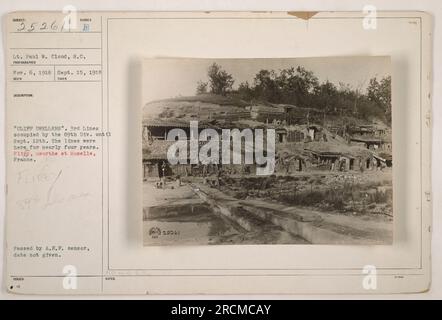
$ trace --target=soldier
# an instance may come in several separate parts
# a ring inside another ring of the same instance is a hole
[[[164,160],[161,167],[162,171],[161,183],[163,188],[165,188],[165,180],[166,166],[167,166]]]

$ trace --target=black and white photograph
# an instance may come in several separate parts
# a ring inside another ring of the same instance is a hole
[[[374,57],[343,57],[244,59],[151,58],[143,61],[142,88],[143,98],[142,113],[143,245],[335,244],[388,245],[393,242],[392,126],[390,57]]]
[[[273,8],[257,4],[194,4],[95,6],[89,1],[77,0],[67,6],[34,8],[0,6],[4,16],[3,33],[4,101],[3,160],[4,208],[3,285],[1,296],[7,299],[58,297],[65,299],[114,297],[148,299],[172,295],[176,300],[166,303],[162,311],[168,318],[255,315],[278,318],[284,311],[272,302],[276,299],[349,298],[433,298],[441,296],[441,215],[432,215],[441,207],[440,186],[440,108],[434,108],[442,99],[437,69],[440,24],[436,23],[442,14],[437,5],[383,4],[382,0],[369,4],[360,1],[338,7],[320,2],[311,7],[272,3]],[[210,299],[215,303],[182,303],[180,299]],[[270,302],[246,302],[251,297],[267,297]]]

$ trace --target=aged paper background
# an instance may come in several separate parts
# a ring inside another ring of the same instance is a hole
[[[102,149],[111,156],[104,158],[104,172],[110,172],[91,184],[88,178],[96,176],[101,162],[93,160],[87,166],[73,162],[59,170],[67,172],[65,185],[70,193],[87,185],[91,197],[81,211],[78,205],[64,207],[71,220],[56,214],[57,210],[44,212],[52,220],[43,220],[20,214],[8,217],[8,225],[32,231],[27,233],[10,231],[8,240],[10,245],[20,244],[25,238],[29,243],[41,239],[35,231],[40,223],[42,232],[46,231],[48,223],[58,227],[50,229],[57,244],[86,243],[93,253],[85,257],[71,256],[80,265],[81,275],[92,275],[83,288],[86,292],[96,292],[100,286],[107,292],[146,292],[146,283],[139,281],[141,275],[167,275],[168,277],[152,277],[148,286],[153,293],[188,292],[192,285],[192,293],[211,292],[263,292],[267,293],[298,292],[330,292],[336,291],[336,283],[345,291],[360,291],[361,266],[372,264],[379,268],[379,275],[385,279],[381,292],[419,290],[426,288],[426,281],[395,281],[398,274],[404,279],[417,279],[423,270],[428,270],[428,245],[422,247],[422,241],[428,244],[428,235],[422,236],[429,225],[429,216],[420,216],[424,190],[416,193],[420,172],[414,168],[428,169],[428,165],[421,164],[420,151],[420,123],[415,119],[421,119],[419,81],[424,80],[423,88],[427,88],[429,79],[421,76],[420,44],[421,29],[427,30],[428,25],[423,25],[419,14],[391,14],[378,22],[378,29],[371,34],[361,28],[361,21],[350,14],[338,16],[323,14],[306,22],[285,14],[273,15],[271,19],[264,14],[255,15],[252,20],[248,14],[237,14],[233,19],[219,14],[192,16],[175,21],[176,14],[114,14],[102,25],[108,32],[101,45],[108,50],[102,55],[103,71],[103,98],[106,114],[92,114],[91,121],[100,126],[106,126],[112,134],[108,150],[106,142]],[[405,160],[395,165],[395,210],[405,217],[395,223],[395,245],[391,248],[382,246],[361,248],[347,247],[282,247],[277,249],[252,246],[237,248],[142,248],[139,224],[139,192],[135,183],[139,170],[139,157],[137,124],[139,95],[139,57],[163,55],[189,57],[293,57],[367,54],[374,55],[391,55],[393,64],[393,116],[395,145],[408,146],[395,151],[394,156]],[[35,265],[8,258],[15,275],[36,275],[61,274],[66,260]],[[102,105],[90,100],[91,96],[76,96],[73,91],[71,102],[64,105],[73,124],[83,121],[84,115],[77,105]],[[31,292],[32,283],[47,292],[60,291],[31,277],[24,291]],[[19,112],[16,108],[11,118],[35,120],[36,115],[26,112],[24,104]],[[54,114],[54,122],[67,118],[55,103],[47,112]],[[115,276],[116,280],[103,281],[102,273]],[[340,35],[335,39],[324,35],[323,30]],[[424,54],[423,68],[428,68],[428,55]],[[65,233],[62,225],[70,225],[71,235]],[[405,29],[409,35],[406,39],[398,37]],[[242,286],[231,288],[239,279],[243,279]],[[256,284],[252,287],[248,285],[251,274]],[[108,192],[101,190],[103,183],[110,186]],[[40,98],[44,101],[49,99],[43,91]],[[14,176],[14,168],[9,168],[8,176]],[[225,279],[221,285],[216,279],[221,276]],[[404,113],[396,113],[397,108],[404,108]],[[187,35],[184,44],[180,32]],[[85,224],[92,229],[84,233]],[[241,47],[246,38],[248,47]],[[21,196],[24,191],[9,196]],[[71,112],[75,105],[78,114]],[[401,274],[396,268],[407,270]],[[56,174],[58,164],[53,164]],[[231,37],[223,36],[228,31]],[[263,280],[266,276],[273,281]]]

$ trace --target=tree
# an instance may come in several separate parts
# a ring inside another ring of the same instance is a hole
[[[234,81],[232,75],[223,70],[219,64],[213,63],[208,69],[208,74],[211,92],[215,94],[226,95],[232,88]]]
[[[276,73],[272,70],[261,69],[255,76],[254,79],[254,88],[255,94],[257,99],[261,100],[275,103],[279,102],[280,92],[278,85],[276,81]]]
[[[314,88],[314,97],[315,107],[322,110],[327,111],[336,109],[339,105],[338,101],[339,97],[338,90],[334,84],[327,80]]]
[[[340,107],[341,112],[345,112],[347,114],[352,114],[357,117],[359,113],[359,101],[362,96],[360,92],[363,85],[363,83],[359,84],[359,85],[355,90],[348,84],[339,81],[338,96],[339,94],[338,104]]]
[[[302,67],[298,66],[297,68],[291,67],[292,68],[283,69],[278,73],[273,70],[262,69],[255,75],[254,82],[254,87],[257,97],[261,100],[268,101],[274,103],[286,103],[306,107],[310,106],[311,99],[311,95],[314,89],[318,84],[318,78],[311,72]]]
[[[313,72],[305,69],[304,67],[299,66],[295,68],[294,67],[282,70],[278,78],[282,90],[283,102],[297,105],[301,107],[311,107],[313,94],[314,90],[319,84],[318,79]]]
[[[279,70],[263,69],[256,73],[251,83],[246,81],[239,84],[237,90],[233,89],[234,80],[231,74],[222,69],[217,63],[212,63],[207,70],[208,82],[199,81],[196,90],[196,94],[203,94],[209,92],[214,94],[235,96],[240,99],[252,103],[292,104],[299,107],[312,109],[311,121],[321,121],[325,124],[328,115],[341,118],[345,126],[347,116],[368,120],[375,118],[391,123],[391,77],[385,77],[380,80],[372,77],[365,93],[362,88],[365,87],[366,79],[355,86],[343,83],[336,85],[328,80],[321,82],[313,72],[301,66],[291,67]]]
[[[208,82],[198,81],[196,90],[196,94],[198,95],[207,93],[208,86]]]
[[[239,98],[244,100],[249,101],[253,100],[254,96],[254,92],[253,87],[252,89],[247,81],[246,82],[242,82],[238,87],[237,91]]]
[[[367,96],[369,100],[373,102],[382,109],[385,113],[385,117],[390,124],[391,122],[391,75],[383,78],[379,81],[375,78],[370,79],[369,85],[367,89]]]

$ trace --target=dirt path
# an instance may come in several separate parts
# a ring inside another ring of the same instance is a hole
[[[195,193],[189,184],[172,188],[158,189],[151,183],[144,183],[143,188],[144,195],[143,220],[144,245],[195,245],[208,244],[215,245],[238,244],[302,244],[307,242],[303,238],[294,235],[273,224],[264,223],[260,220],[252,217],[247,218],[248,228],[246,229],[235,221],[216,211]],[[163,231],[168,230],[180,232],[179,237],[163,236],[153,240],[149,235],[152,228],[158,228]],[[219,195],[226,202],[237,200],[221,193]]]

